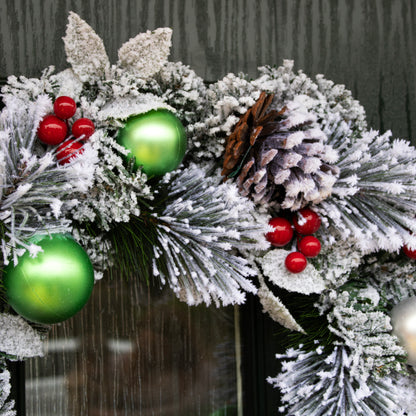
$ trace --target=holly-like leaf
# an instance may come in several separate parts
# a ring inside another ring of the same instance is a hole
[[[271,318],[276,322],[280,324],[286,328],[290,330],[301,332],[302,333],[306,333],[303,329],[296,321],[289,311],[280,299],[276,296],[269,290],[260,274],[258,276],[260,283],[260,287],[257,294],[261,303],[263,307],[263,312],[268,313]]]
[[[74,12],[70,12],[65,37],[63,38],[68,62],[72,66],[73,70],[83,82],[90,82],[100,78],[104,78],[106,71],[110,68],[110,63],[102,40],[89,25]]]
[[[135,72],[142,78],[146,79],[158,72],[167,61],[170,52],[172,31],[170,28],[158,28],[158,29],[139,34],[122,45],[118,52],[119,61],[118,65]]]
[[[142,94],[138,97],[127,97],[119,98],[108,103],[98,112],[98,119],[101,121],[113,120],[113,124],[120,127],[125,124],[119,120],[126,120],[130,117],[136,115],[159,109],[166,109],[175,113],[175,109],[164,102],[161,98],[151,94]]]
[[[0,316],[0,351],[7,354],[14,356],[20,359],[31,357],[42,356],[43,354],[42,339],[41,334],[30,326],[22,317],[3,313]]]
[[[279,287],[292,292],[296,292],[308,295],[315,293],[321,293],[326,287],[324,279],[311,263],[309,262],[304,271],[300,273],[292,273],[285,268],[285,259],[290,252],[283,249],[276,249],[270,251],[263,257],[258,260],[262,267],[263,273],[269,280],[272,283]]]

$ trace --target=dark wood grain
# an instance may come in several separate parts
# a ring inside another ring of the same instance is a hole
[[[370,125],[383,130],[392,129],[395,136],[409,138],[416,135],[416,93],[415,88],[416,52],[416,5],[412,0],[211,0],[7,0],[0,0],[0,76],[15,74],[38,76],[43,67],[54,64],[59,71],[66,66],[62,40],[69,10],[75,11],[91,25],[104,40],[109,55],[113,63],[117,58],[117,50],[121,44],[139,32],[162,26],[171,26],[174,30],[171,60],[180,60],[192,66],[198,74],[208,80],[215,80],[230,72],[244,71],[255,77],[257,66],[265,64],[279,65],[284,58],[294,59],[296,67],[312,75],[322,73],[337,82],[345,84],[364,105],[368,113]]]
[[[112,62],[116,62],[118,48],[126,41],[140,32],[165,26],[173,27],[173,45],[170,60],[179,60],[189,65],[206,80],[215,81],[230,72],[246,72],[252,77],[256,77],[258,65],[280,65],[283,59],[293,59],[297,68],[312,76],[321,73],[338,83],[345,84],[361,102],[367,110],[369,126],[383,130],[391,129],[395,137],[408,138],[416,145],[416,1],[410,0],[0,0],[0,79],[12,74],[38,77],[45,66],[54,65],[59,71],[67,67],[62,40],[69,11],[74,11],[90,24],[103,39]],[[252,414],[264,414],[264,407],[275,405],[267,402],[272,396],[270,385],[267,394],[254,385],[253,392],[253,406],[261,406],[261,410],[253,410]],[[253,360],[259,367],[248,370],[252,373],[258,372],[260,384],[267,375],[276,374],[266,364]],[[253,328],[264,324],[257,315],[252,324]],[[270,351],[264,351],[265,360],[272,359]],[[95,314],[83,312],[85,321]],[[34,406],[41,406],[41,402],[36,399]],[[127,309],[120,308],[122,315]]]
[[[112,416],[116,415],[135,416],[161,415],[166,416],[206,416],[212,414],[231,400],[235,400],[235,373],[233,307],[223,308],[189,307],[175,298],[171,291],[145,288],[136,277],[127,282],[120,279],[109,280],[109,276],[96,284],[91,298],[81,312],[66,322],[52,327],[46,345],[47,355],[43,357],[26,361],[26,414],[18,414],[24,416]]]

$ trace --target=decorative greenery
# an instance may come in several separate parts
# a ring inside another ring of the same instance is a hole
[[[396,400],[396,393],[392,379],[370,380],[368,384],[364,384],[362,380],[356,378],[351,372],[352,361],[347,349],[341,346],[336,346],[332,352],[318,346],[315,351],[307,352],[301,349],[297,350],[289,350],[286,355],[276,356],[280,359],[289,359],[283,362],[283,369],[281,374],[275,378],[269,378],[268,381],[282,390],[283,394],[282,400],[285,404],[279,410],[294,416],[355,416],[362,415],[375,416],[387,414],[402,414],[400,404]]]
[[[414,371],[406,362],[406,352],[393,334],[389,314],[395,305],[416,294],[415,262],[399,252],[403,246],[416,251],[416,184],[416,150],[408,143],[367,128],[365,111],[346,88],[318,75],[314,81],[287,60],[279,68],[262,67],[258,78],[230,74],[209,86],[186,65],[168,62],[171,31],[166,28],[140,34],[120,47],[118,63],[111,65],[101,38],[78,16],[71,12],[64,42],[70,67],[56,74],[51,66],[38,79],[10,76],[2,89],[3,108],[0,114],[0,233],[2,256],[0,270],[11,261],[16,265],[26,249],[35,257],[40,248],[28,241],[34,235],[69,231],[88,253],[99,280],[108,269],[111,277],[139,275],[143,283],[159,287],[167,285],[184,303],[243,304],[246,292],[257,294],[265,312],[287,329],[281,336],[288,351],[277,359],[284,361],[281,373],[268,381],[283,392],[282,412],[292,415],[413,415],[416,410],[406,397],[416,393]],[[185,127],[188,143],[187,153],[177,170],[152,179],[124,159],[129,151],[117,142],[117,134],[129,117],[162,108],[175,113]],[[70,95],[78,105],[74,118],[88,117],[95,123],[95,133],[83,144],[82,151],[65,166],[56,162],[56,147],[44,145],[37,140],[37,127],[45,115],[51,113],[53,101],[60,95]],[[298,249],[296,238],[284,247],[270,247],[265,238],[271,216],[289,217],[305,204],[319,215],[322,225],[316,233],[323,247],[318,257],[308,259],[305,270],[295,275],[284,267],[287,254]],[[0,351],[21,358],[40,354],[43,330],[4,312],[0,316]],[[0,410],[7,416],[14,414],[7,400],[10,379],[4,371],[0,380]],[[225,153],[241,176],[227,181],[220,173]],[[282,110],[285,115],[276,119],[271,117]],[[268,93],[267,106],[260,105]]]
[[[5,416],[15,416],[16,412],[13,410],[14,406],[14,401],[8,399],[11,390],[10,383],[10,374],[6,367],[6,363],[4,359],[0,357],[0,415]]]
[[[278,337],[280,346],[286,349],[296,345],[303,345],[303,351],[309,352],[316,350],[316,340],[319,340],[320,344],[326,348],[332,346],[341,339],[329,330],[326,316],[321,314],[317,308],[316,305],[319,300],[319,295],[310,295],[308,296],[278,289],[279,297],[289,309],[292,313],[297,322],[301,322],[305,332],[292,331],[282,326],[279,331],[274,336]]]

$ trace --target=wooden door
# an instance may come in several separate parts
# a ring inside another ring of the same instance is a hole
[[[382,130],[391,129],[395,137],[409,139],[416,145],[416,67],[416,4],[411,0],[207,0],[1,0],[0,5],[0,73],[2,80],[12,74],[38,77],[45,66],[54,65],[58,71],[66,67],[62,40],[69,11],[74,11],[90,24],[103,39],[111,61],[116,62],[118,46],[137,33],[165,26],[173,27],[173,45],[170,59],[188,64],[207,81],[215,81],[230,72],[245,72],[254,78],[258,65],[280,65],[283,59],[294,59],[296,67],[311,76],[321,73],[336,83],[345,84],[366,109],[370,126]],[[180,380],[187,384],[194,406],[189,414],[207,415],[227,406],[232,409],[238,406],[238,377],[243,376],[243,399],[246,416],[275,414],[278,400],[277,392],[265,383],[265,378],[276,373],[274,354],[280,342],[274,336],[275,324],[262,314],[256,300],[251,298],[240,314],[243,346],[242,374],[235,370],[240,352],[235,333],[234,311],[191,310],[176,303],[166,293],[158,294],[141,291],[125,294],[123,283],[105,282],[89,305],[77,319],[54,329],[49,346],[58,355],[62,339],[66,339],[66,350],[61,352],[61,361],[51,364],[53,368],[44,369],[40,360],[27,365],[28,385],[36,390],[41,387],[31,380],[49,371],[59,378],[64,370],[70,373],[75,350],[79,349],[82,359],[65,388],[73,390],[74,403],[85,409],[88,401],[80,390],[85,383],[93,385],[104,398],[94,414],[105,415],[104,407],[118,406],[102,382],[111,376],[113,391],[132,378],[139,378],[139,391],[152,390],[140,381],[140,369],[129,367],[125,379],[118,373],[104,374],[111,368],[103,366],[103,357],[121,362],[119,368],[123,368],[123,354],[136,354],[135,363],[141,363],[139,348],[147,348],[146,357],[154,350],[158,368],[151,370],[153,379],[159,377],[161,367],[175,366],[176,376],[167,390],[159,383],[156,391],[160,395],[151,399],[162,415],[169,414],[163,409],[176,393],[186,408],[183,386],[175,384]],[[218,359],[218,354],[228,361],[228,374],[212,373],[214,359]],[[34,415],[45,415],[33,395],[28,392],[26,407]],[[114,319],[114,310],[107,308],[109,289],[117,295],[120,319]],[[55,414],[61,414],[65,401],[54,380]],[[111,334],[102,330],[83,342],[78,338],[88,334],[91,327],[113,328]],[[147,335],[133,344],[127,339],[138,326]],[[141,408],[126,390],[121,389],[121,399]],[[207,339],[217,338],[220,343],[199,345],[203,331]],[[212,395],[207,398],[209,411],[204,408],[203,392],[208,384]],[[219,393],[224,390],[223,377],[228,378],[229,396],[220,398]],[[182,355],[171,358],[175,353],[179,333]],[[95,368],[98,379],[91,381],[89,364]],[[151,313],[160,314],[162,321],[152,322]],[[157,325],[158,340],[148,334]],[[179,376],[179,367],[188,364],[186,371]],[[198,386],[200,374],[207,384]],[[135,313],[143,314],[135,322],[132,317]],[[131,305],[135,302],[141,305],[136,311]],[[162,332],[165,344],[160,339]]]

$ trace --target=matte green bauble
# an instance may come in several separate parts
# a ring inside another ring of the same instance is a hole
[[[187,141],[185,130],[181,122],[174,114],[167,110],[161,109],[150,111],[146,113],[131,117],[127,121],[125,125],[120,131],[118,135],[118,143],[130,151],[128,158],[135,157],[135,164],[136,168],[142,166],[144,172],[149,176],[162,175],[177,168],[181,162],[185,154]]]
[[[29,321],[46,324],[61,322],[76,314],[87,302],[91,294],[94,282],[94,271],[88,256],[81,246],[69,236],[61,234],[54,234],[50,236],[44,235],[35,237],[31,241],[42,248],[43,252],[38,253],[36,257],[31,257],[28,251],[18,259],[18,265],[9,264],[6,268],[4,275],[4,284],[8,301],[14,310]]]

